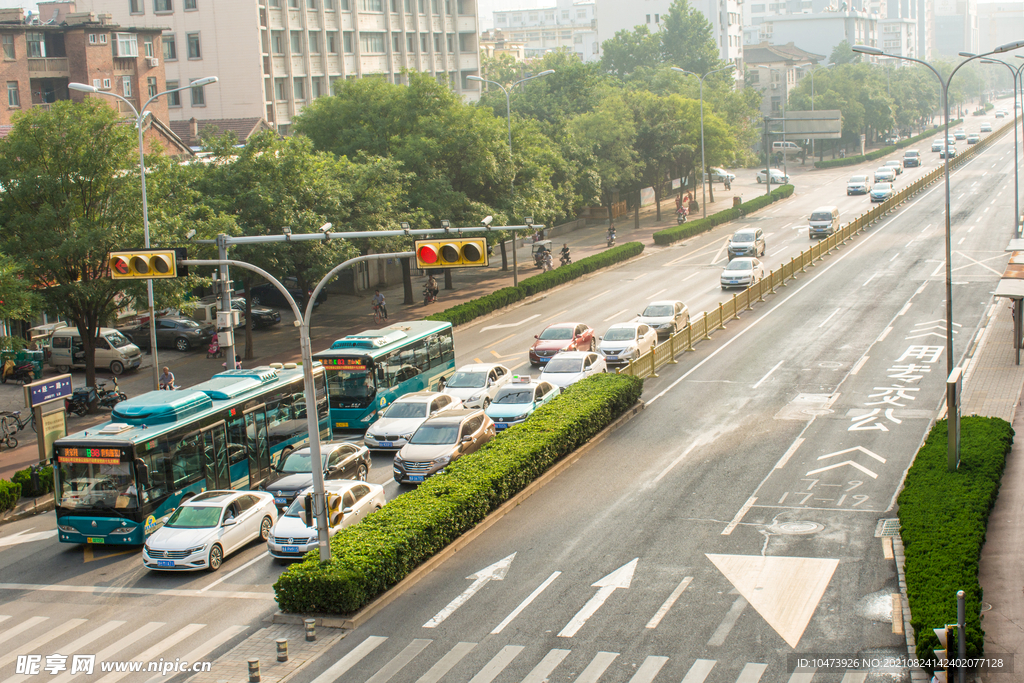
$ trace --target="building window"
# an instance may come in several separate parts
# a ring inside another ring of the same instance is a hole
[[[420,54],[427,54],[429,49],[428,40],[428,34],[420,34]]]
[[[454,34],[446,34],[447,42],[447,49],[448,53],[454,53],[455,49]]]
[[[380,54],[385,52],[385,47],[384,34],[377,32],[362,32],[360,35],[360,50],[362,54]]]
[[[311,97],[315,99],[323,96],[323,79],[320,77],[314,77],[310,79],[311,87]]]
[[[198,9],[197,4],[197,0],[183,0],[183,9],[186,11],[193,11]]]
[[[19,85],[17,81],[8,81],[7,83],[8,101],[9,107],[20,107]]]
[[[441,54],[441,38],[442,38],[441,34],[436,34],[436,32],[433,36],[433,45],[435,54]]]
[[[413,0],[404,0],[404,10],[406,14],[410,14],[413,12],[412,1]]]
[[[123,93],[122,93],[125,98],[130,98],[132,95],[132,84],[130,76],[122,76],[122,87]]]
[[[334,6],[334,0],[323,0],[323,6],[325,10],[330,11],[334,11],[335,7]]]
[[[199,86],[190,88],[191,96],[191,103],[193,107],[201,106],[205,106],[205,91],[204,93],[205,86]],[[194,81],[199,79],[190,79]]]
[[[299,5],[298,4],[298,0],[289,0],[288,4],[289,8],[292,8],[297,9]]]
[[[188,59],[201,59],[200,34],[198,33],[189,33],[187,36]]]
[[[310,31],[308,35],[308,45],[310,54],[321,54],[320,37],[320,33],[317,31]]]
[[[143,0],[129,0],[129,10],[131,14],[144,14],[144,7]]]
[[[495,17],[496,25],[501,26],[507,25],[507,16],[503,14],[497,15],[496,13]]]
[[[422,15],[426,15],[426,0],[418,0],[418,13]]]
[[[307,0],[307,8],[311,10],[313,10],[317,9],[316,0]]]
[[[3,53],[4,59],[11,60],[15,60],[14,36],[9,34],[3,34],[2,39]]]
[[[393,13],[398,13],[398,0],[390,0],[390,11]]]
[[[276,101],[286,101],[286,78],[275,78],[275,97]]]
[[[152,37],[144,39],[144,53],[146,57],[154,57],[155,55],[153,39]]]
[[[301,31],[290,31],[290,49],[292,54],[302,54],[301,41]]]
[[[154,0],[154,8],[155,12],[160,13],[173,12],[173,7],[172,0]]]
[[[172,81],[168,80],[165,84],[168,91],[173,91],[175,92],[168,92],[166,99],[168,107],[181,107],[180,91],[174,91],[179,87],[179,81]]]
[[[283,39],[283,31],[277,30],[271,32],[271,47],[273,54],[277,54],[279,55],[284,54]]]
[[[171,34],[165,34],[163,37],[163,56],[165,61],[173,61],[177,60],[175,35]]]
[[[287,137],[289,134],[290,128],[289,124],[278,124],[278,133],[283,137]]]
[[[330,54],[338,54],[338,46],[337,41],[338,31],[327,31],[326,34],[327,52]]]
[[[158,93],[158,85],[156,77],[147,77],[147,85],[148,97],[155,97]]]
[[[280,0],[269,0],[269,7],[274,8],[280,8]]]
[[[293,84],[294,100],[305,100],[305,78],[301,76],[293,77]]]
[[[436,15],[440,15],[439,0],[431,0],[431,8],[432,14]]]
[[[406,36],[406,49],[407,53],[411,54],[415,54],[415,34],[407,33]]]
[[[27,52],[29,58],[41,58],[46,56],[45,51],[44,37],[42,33],[32,32],[26,34]]]
[[[138,57],[138,52],[137,35],[129,33],[117,33],[115,36],[115,56],[124,58],[129,57]]]
[[[383,7],[382,0],[360,0],[360,7],[362,11],[366,11],[379,12],[383,11]]]
[[[396,54],[401,52],[401,33],[392,33],[392,52]]]
[[[353,54],[352,31],[344,31],[343,34],[343,49],[346,54]]]

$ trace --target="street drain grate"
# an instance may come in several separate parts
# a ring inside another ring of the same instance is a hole
[[[899,536],[900,527],[899,518],[890,518],[888,519],[880,519],[876,527],[875,536],[876,538],[887,537],[895,537]]]

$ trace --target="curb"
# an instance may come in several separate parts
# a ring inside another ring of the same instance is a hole
[[[55,503],[52,496],[43,496],[45,497],[35,498],[20,504],[15,507],[13,511],[0,517],[0,525],[2,525],[55,509]],[[40,500],[45,501],[40,504]]]
[[[556,463],[539,477],[472,528],[441,551],[420,565],[401,581],[365,607],[350,616],[320,615],[304,615],[278,612],[273,615],[271,622],[277,624],[302,624],[306,618],[315,618],[317,626],[354,630],[364,623],[467,545],[511,511],[572,465],[595,446],[603,441],[615,430],[622,426],[645,408],[644,401],[639,401],[598,433],[588,442]]]

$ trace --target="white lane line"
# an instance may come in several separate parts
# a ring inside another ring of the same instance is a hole
[[[600,650],[576,680],[575,683],[597,683],[605,671],[619,654]]]
[[[894,261],[900,254],[898,251],[890,260],[890,262]]]
[[[623,309],[620,311],[615,313],[607,318],[606,318],[601,322],[607,322],[612,320],[624,313],[625,313],[629,310],[627,309]]]
[[[613,290],[610,289],[603,292],[588,299],[588,301],[592,301],[602,297],[608,294]]]
[[[730,238],[727,237],[723,243],[721,247],[715,254],[715,255],[710,263],[712,266],[721,260],[729,242]]]
[[[547,322],[554,319],[558,318],[568,312],[568,308],[555,314],[541,321],[542,322]]]
[[[970,233],[973,229],[976,226],[972,225],[967,229],[967,233]]]
[[[381,644],[386,641],[387,637],[370,636],[316,678],[312,683],[335,683],[340,679],[341,675],[345,673]]]
[[[735,515],[733,519],[721,533],[721,535],[731,535],[732,532],[741,521],[743,517],[756,502],[757,498],[753,496],[751,496]]]
[[[555,571],[522,602],[497,626],[490,633],[493,635],[498,634],[541,594],[561,573],[560,571]]]
[[[694,442],[678,457],[655,478],[648,486],[656,484],[663,478],[678,464],[687,457],[687,455],[699,445],[699,442]]]
[[[219,584],[266,557],[269,556],[269,549],[255,558],[246,563],[203,588],[199,590],[200,593],[204,593]]]
[[[522,683],[548,683],[550,675],[553,671],[565,658],[570,652],[570,650],[560,649],[551,649],[545,656],[523,680]]]
[[[243,625],[233,625],[224,628],[218,633],[207,640],[202,644],[180,658],[184,662],[194,662],[203,660],[218,647],[232,638],[236,635],[246,630],[247,627]],[[167,677],[162,674],[157,674],[146,681],[145,683],[156,683],[159,681],[166,681]]]
[[[114,643],[100,651],[96,653],[96,661],[103,661],[112,659],[123,650],[138,641],[143,639],[166,624],[163,622],[150,622],[142,626],[134,629],[130,633]],[[78,674],[65,673],[55,678],[48,679],[54,683],[65,683],[78,676]],[[119,659],[126,659],[122,657]]]
[[[957,242],[957,246],[958,246],[962,245],[966,238],[964,237]]]
[[[902,316],[911,308],[913,302],[912,301],[908,301],[901,310],[897,313],[897,317]]]
[[[889,326],[882,332],[880,336],[876,339],[876,343],[883,341],[888,335],[892,331],[893,327]]]
[[[476,643],[460,642],[447,653],[437,662],[421,677],[417,681],[417,683],[436,683],[441,680],[444,676],[476,646]]]
[[[921,231],[921,233],[923,233],[927,231],[931,226],[931,225],[929,222]]]
[[[735,601],[707,643],[707,647],[720,647],[725,641],[743,611],[749,602],[741,595]]]
[[[693,664],[681,683],[704,683],[709,674],[716,663],[716,660],[698,659]]]
[[[869,357],[865,355],[860,358],[851,370],[850,375],[856,375],[862,367],[867,361]]]
[[[123,621],[109,621],[82,637],[70,643],[60,647],[71,653],[79,652],[87,645],[126,623]],[[29,675],[18,675],[5,680],[4,683],[21,683],[29,679]]]
[[[701,273],[697,272],[685,278],[680,282],[684,282],[696,277]]]
[[[842,680],[841,683],[865,683],[867,675],[867,671],[847,671]]]
[[[9,583],[0,583],[0,590],[83,593],[99,596],[128,595],[154,595],[164,597],[207,597],[253,599],[275,600],[274,593],[270,591],[263,593],[236,591],[214,591],[204,594],[197,590],[141,588],[102,586],[54,585],[44,585]]]
[[[773,469],[781,469],[786,465],[793,454],[794,454],[806,439],[803,437],[797,437],[791,445],[790,447],[782,457],[776,464]]]
[[[491,683],[505,668],[524,648],[523,646],[515,646],[507,645],[500,650],[487,664],[479,673],[470,680],[470,683]]]
[[[206,624],[199,624],[191,623],[173,633],[144,651],[134,656],[134,660],[149,661],[154,661],[163,653],[189,636],[203,628]],[[124,671],[122,672],[114,672],[100,679],[98,683],[114,683],[128,675],[130,672]]]
[[[865,286],[878,276],[878,274],[876,273],[870,276],[861,286]]]
[[[816,671],[815,667],[807,669],[798,669],[790,676],[788,683],[811,683]]]
[[[664,288],[653,294],[649,295],[649,299],[653,300],[659,295],[666,291],[667,288]]]
[[[756,389],[765,381],[770,377],[772,373],[776,370],[782,365],[784,361],[779,361],[776,365],[769,370],[752,388]]]
[[[414,639],[398,654],[372,676],[366,683],[386,683],[390,680],[425,649],[432,641],[431,639]]]
[[[829,320],[837,314],[838,314],[841,309],[837,308],[827,317],[820,323],[818,327],[819,329],[829,322]]]
[[[688,576],[683,579],[653,616],[647,624],[645,628],[652,629],[657,627],[661,621],[678,599],[692,581],[693,577]]]

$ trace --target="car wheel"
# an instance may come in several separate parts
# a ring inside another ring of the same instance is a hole
[[[592,338],[588,350],[591,352],[595,352],[596,344],[595,342]]]
[[[251,295],[251,300],[252,306],[257,306],[261,305],[262,302],[260,296],[256,294]]]
[[[491,399],[488,397],[489,398],[485,398],[482,404],[482,409],[485,410],[488,408],[491,403]]]
[[[184,337],[181,337],[175,340],[175,347],[178,351],[183,352],[190,350],[191,346],[190,342]]]
[[[257,329],[257,325],[255,320],[253,320],[250,324],[249,326],[251,330],[255,330]]]
[[[265,516],[261,522],[260,533],[260,540],[267,543],[273,523],[271,517]]]
[[[763,182],[762,180],[758,175],[757,179],[757,183],[760,184]]]
[[[122,374],[124,370],[124,367],[122,363],[117,361],[113,361],[110,366],[110,370],[113,375],[118,376]]]
[[[208,568],[211,572],[216,571],[219,569],[223,561],[223,550],[219,544],[214,544],[209,553],[208,564]]]
[[[64,365],[59,365],[55,367],[57,371],[62,374],[65,374],[70,372],[70,366]]]
[[[358,468],[354,478],[359,481],[367,481],[368,474],[368,470],[365,464],[360,464]]]

